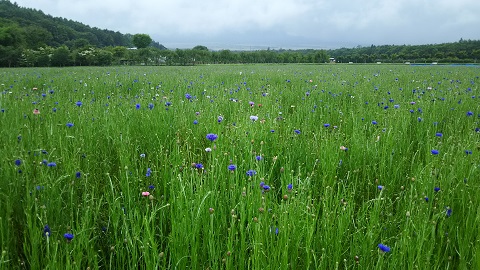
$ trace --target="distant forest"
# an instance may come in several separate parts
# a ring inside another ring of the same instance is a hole
[[[0,0],[0,67],[25,67],[119,65],[186,65],[209,64],[252,63],[325,63],[329,62],[344,63],[402,63],[406,62],[417,63],[477,63],[480,59],[480,40],[462,40],[452,43],[421,45],[404,45],[358,46],[354,48],[344,48],[329,50],[317,50],[313,49],[293,50],[280,49],[276,50],[235,51],[227,50],[213,51],[202,45],[198,45],[191,49],[180,49],[170,50],[152,39],[147,34],[123,34],[119,32],[88,26],[82,23],[45,14],[40,10],[21,7],[7,0]]]

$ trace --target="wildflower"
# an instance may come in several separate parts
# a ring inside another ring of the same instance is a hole
[[[145,158],[145,154],[143,152],[141,155],[140,153],[140,158]]]
[[[231,164],[228,166],[228,170],[232,171],[236,170],[237,167],[235,166],[237,165]]]
[[[400,108],[400,105],[396,104],[394,106],[395,110],[396,109]]]
[[[380,190],[383,190],[384,186],[380,185],[379,185],[376,187]]]
[[[323,126],[326,128],[328,128],[330,125],[331,124],[325,123]]]
[[[293,189],[293,185],[291,183],[287,185],[287,190],[290,191]]]
[[[293,131],[297,134],[301,134],[301,131],[297,129]]]
[[[437,192],[439,192],[441,189],[438,187],[434,187],[434,191]]]
[[[15,160],[15,164],[16,166],[20,166],[22,162],[20,159],[16,159],[18,160]]]
[[[41,112],[37,109],[34,109],[33,112],[34,115],[39,115],[40,113]]]
[[[69,122],[65,125],[69,128],[70,128],[74,126],[74,124],[70,122]]]
[[[75,105],[79,107],[82,106],[83,103],[80,101],[78,101],[74,104],[77,104]]]
[[[246,173],[247,176],[251,177],[257,174],[258,173],[254,170],[248,170]]]
[[[435,134],[435,136],[440,137],[444,136],[443,135],[442,133],[438,132]]]
[[[145,197],[147,197],[151,194],[149,193],[151,192],[145,191],[144,192],[143,191],[141,195]]]
[[[439,153],[439,151],[435,149],[433,149],[432,151],[431,149],[431,154],[436,155],[440,154]]]
[[[193,123],[195,125],[197,125],[198,124],[198,120],[194,120]]]
[[[371,123],[374,125],[377,125],[377,121],[373,120]]]
[[[452,209],[450,207],[446,207],[446,212],[445,212],[447,217],[450,217],[452,213]]]
[[[252,115],[251,117],[250,115],[250,120],[252,120],[254,122],[258,120],[258,116],[256,116]]]
[[[165,105],[167,107],[171,106],[173,104],[170,102],[166,102]]]
[[[257,161],[261,161],[263,159],[262,156],[257,156],[255,157]]]
[[[270,132],[273,133],[276,131],[272,129],[271,128]]]
[[[206,148],[205,149],[206,152],[211,152],[212,150],[212,149],[208,147]]]
[[[146,175],[146,177],[150,177],[151,175],[151,168],[147,168]]]
[[[340,150],[345,151],[349,150],[348,149],[348,148],[344,146],[340,146]]]
[[[249,105],[252,107],[253,107],[255,103],[251,101],[249,101]]]
[[[76,172],[75,176],[76,174],[76,178],[80,178],[81,176],[81,172],[77,171],[79,172]]]
[[[49,167],[56,167],[57,166],[55,162],[50,162],[46,165]]]
[[[189,100],[193,97],[188,93],[186,93],[185,96],[186,99]]]
[[[138,102],[135,106],[138,111],[141,107],[141,106]]]
[[[386,253],[391,251],[390,247],[387,246],[382,244],[378,244],[378,247],[381,251]]]
[[[223,121],[224,117],[223,119],[223,116],[218,116],[217,119],[218,124],[219,123]]]
[[[149,185],[148,189],[149,188],[151,190],[155,189],[155,186],[153,185]]]
[[[197,169],[203,169],[204,168],[203,164],[199,163],[196,163],[195,166]]]
[[[51,231],[49,225],[45,225],[43,231],[43,236],[45,237],[49,237],[51,233]]]
[[[214,141],[218,138],[218,135],[211,133],[210,133],[206,135],[206,138],[211,141],[213,142]]]
[[[270,191],[270,186],[268,185],[264,185],[263,187],[263,191],[266,192]]]
[[[153,103],[149,103],[148,107],[151,111],[154,107],[154,104]]]
[[[469,111],[467,111],[466,116],[472,116],[473,114],[473,112]]]
[[[425,202],[428,202],[429,200],[429,198],[425,196],[424,198]]]
[[[74,235],[70,233],[66,233],[65,232],[64,237],[69,243],[74,237]]]
[[[465,150],[465,154],[468,155],[470,154],[471,156],[472,152],[471,150]]]
[[[56,110],[58,109],[54,107],[52,110],[54,112],[58,111]]]

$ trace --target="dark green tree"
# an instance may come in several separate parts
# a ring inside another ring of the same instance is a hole
[[[152,41],[151,37],[147,34],[135,34],[132,39],[133,44],[139,49],[145,48],[149,46]]]

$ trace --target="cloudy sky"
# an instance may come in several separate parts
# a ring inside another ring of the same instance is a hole
[[[275,49],[318,48],[330,49],[334,48],[390,44],[401,45],[431,44],[457,41],[461,38],[480,40],[480,1],[476,0],[281,0],[90,0],[11,0],[21,6],[38,9],[55,17],[63,17],[95,27],[133,34],[145,33],[168,48],[191,48],[197,45],[204,45],[211,49],[242,49],[271,48]]]

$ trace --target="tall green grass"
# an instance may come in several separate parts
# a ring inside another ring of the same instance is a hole
[[[0,269],[397,269],[480,269],[480,249],[478,224],[480,220],[479,177],[480,120],[479,69],[475,67],[358,66],[354,65],[237,65],[233,66],[69,68],[61,69],[0,69],[0,154]],[[205,137],[210,133],[218,134],[218,139],[212,142]],[[378,244],[389,246],[390,252],[380,250]],[[73,233],[73,240],[64,239],[64,233]],[[237,168],[232,171],[227,168],[232,164]],[[246,175],[252,169],[256,174]]]

